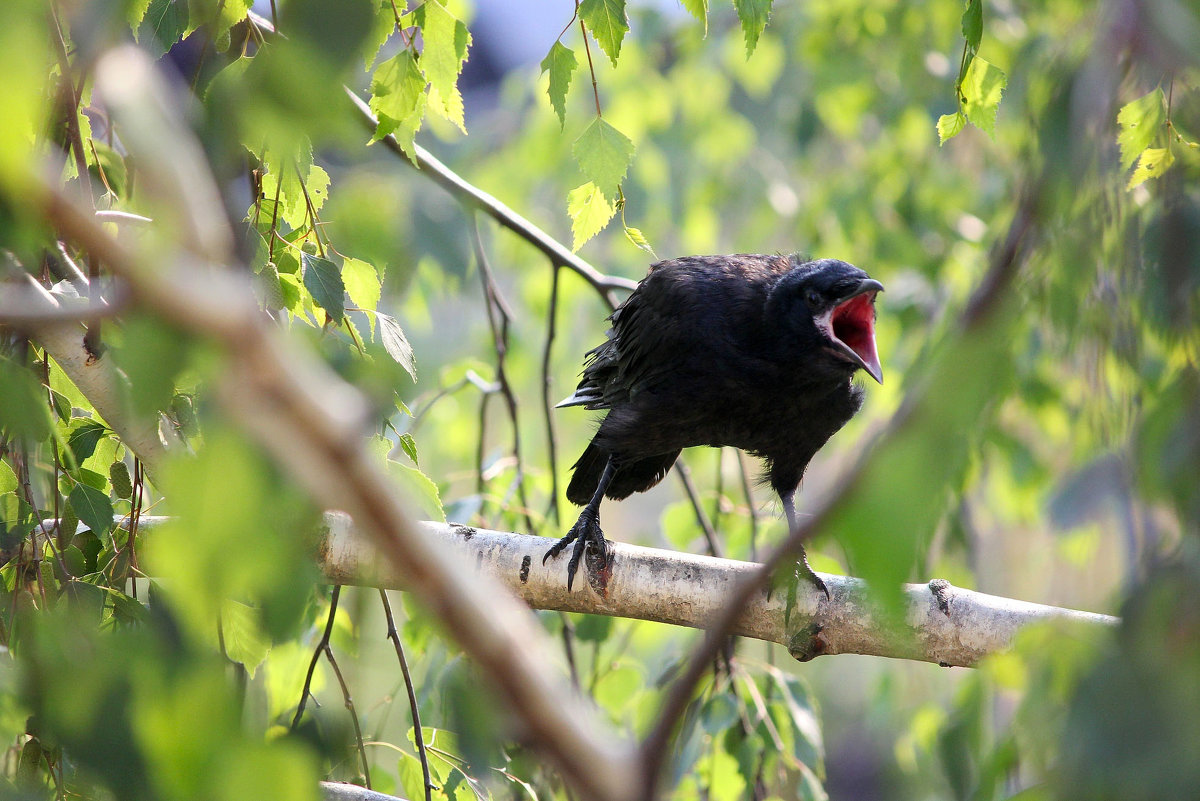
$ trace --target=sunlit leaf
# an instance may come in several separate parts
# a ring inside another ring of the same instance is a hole
[[[1174,157],[1169,148],[1148,148],[1143,151],[1138,159],[1137,165],[1128,183],[1127,188],[1132,189],[1145,181],[1162,175],[1174,162]]]
[[[694,17],[699,21],[703,23],[705,36],[708,32],[708,0],[681,0],[683,7]]]
[[[939,138],[939,144],[943,144],[948,140],[959,134],[966,124],[966,116],[960,111],[953,114],[942,115],[939,119],[937,125],[937,130]]]
[[[541,71],[549,73],[549,82],[548,93],[551,104],[560,120],[560,126],[565,125],[566,97],[571,81],[573,73],[578,65],[574,52],[556,40],[548,53],[541,63]]]
[[[625,0],[582,0],[579,5],[578,12],[588,29],[615,66],[618,59],[623,38],[629,29]]]
[[[416,380],[416,367],[414,355],[411,345],[398,321],[390,315],[378,313],[379,328],[381,341],[388,354],[407,371],[414,381]]]
[[[394,56],[380,64],[372,75],[369,105],[378,120],[379,124],[373,138],[378,140],[400,128],[415,114],[420,113],[425,97],[424,92],[427,82],[411,50],[404,48]]]
[[[1120,129],[1117,139],[1121,155],[1121,165],[1124,170],[1130,168],[1153,142],[1163,128],[1166,120],[1165,99],[1162,89],[1158,88],[1123,106],[1118,113],[1117,120]]]
[[[438,0],[429,0],[421,6],[419,16],[424,44],[419,63],[433,90],[430,99],[436,101],[434,105],[444,116],[466,133],[462,99],[457,86],[458,76],[467,57],[471,39],[466,25],[455,17]]]
[[[353,304],[359,308],[374,311],[380,299],[381,285],[378,272],[374,266],[358,259],[346,258],[343,262],[341,273],[346,292]]]
[[[638,228],[629,226],[625,226],[624,231],[626,238],[635,246],[654,257],[657,258],[652,247],[643,232]]]
[[[962,85],[962,92],[964,97],[963,110],[971,123],[993,136],[997,112],[1007,80],[1005,73],[983,59],[975,56],[967,68]]]
[[[635,150],[633,142],[621,132],[602,118],[597,116],[574,143],[573,152],[586,178],[593,184],[611,201],[615,201],[619,186],[627,171]]]
[[[568,213],[572,221],[573,250],[577,250],[600,231],[615,214],[615,208],[595,185],[590,181],[573,190],[568,195]]]
[[[761,35],[765,29],[772,6],[772,0],[734,0],[734,5],[742,27],[747,57],[753,54]]]

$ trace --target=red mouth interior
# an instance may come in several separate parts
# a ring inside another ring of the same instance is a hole
[[[831,319],[831,325],[834,336],[854,351],[868,364],[878,364],[873,328],[875,317],[873,292],[865,292],[841,304],[834,309]]]

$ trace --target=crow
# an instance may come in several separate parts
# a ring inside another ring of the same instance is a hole
[[[683,448],[693,446],[733,446],[765,459],[765,477],[780,499],[791,531],[798,525],[793,498],[812,456],[860,409],[864,391],[851,380],[860,367],[879,383],[883,380],[874,337],[875,296],[884,287],[861,270],[839,259],[805,260],[798,256],[744,254],[684,257],[655,263],[630,296],[608,317],[612,324],[605,342],[587,353],[578,389],[557,405],[609,411],[574,467],[566,498],[584,508],[573,528],[544,554],[543,564],[576,542],[567,566],[568,592],[586,548],[590,547],[601,569],[607,565],[606,541],[599,523],[599,507],[604,497],[619,500],[654,487],[667,474]],[[804,574],[828,595],[824,582],[812,571],[802,550],[800,564]]]

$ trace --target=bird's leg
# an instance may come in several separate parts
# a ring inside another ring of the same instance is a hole
[[[790,612],[795,603],[798,582],[802,578],[806,579],[823,592],[827,599],[831,598],[827,585],[810,566],[803,544],[801,544],[795,572],[795,581],[789,582],[787,603],[785,617],[790,617]],[[799,524],[794,503],[794,491],[780,495],[789,527],[789,536],[798,530]]]
[[[610,456],[599,480],[596,491],[583,509],[577,521],[570,531],[546,552],[543,558],[543,563],[562,552],[572,541],[576,542],[567,566],[568,576],[567,583],[568,591],[572,590],[574,577],[589,543],[598,558],[602,570],[608,563],[606,542],[599,522],[599,508],[606,491],[616,472],[615,460]]]

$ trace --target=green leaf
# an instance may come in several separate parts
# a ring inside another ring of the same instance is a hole
[[[340,323],[344,315],[344,296],[345,288],[337,265],[327,259],[307,253],[301,253],[301,260],[303,267],[303,283],[311,295],[315,303],[325,311],[334,322]]]
[[[124,197],[127,184],[127,168],[123,157],[112,148],[102,142],[91,139],[87,141],[89,172],[100,187],[104,186],[111,190],[113,194],[119,198]]]
[[[611,201],[615,201],[619,186],[627,171],[635,150],[632,141],[617,129],[598,116],[573,144],[573,153],[586,178],[593,184]]]
[[[7,359],[0,358],[0,427],[7,429],[8,436],[22,436],[31,441],[40,441],[49,436],[51,429],[51,419],[43,387],[30,371]]]
[[[396,131],[414,115],[423,112],[424,92],[427,82],[411,50],[404,48],[397,55],[381,63],[373,74],[370,88],[371,94],[369,105],[378,120],[378,126],[373,138],[375,142]]]
[[[1123,106],[1118,113],[1117,120],[1120,130],[1117,140],[1120,148],[1122,169],[1129,169],[1153,142],[1166,123],[1165,97],[1160,87]]]
[[[962,30],[970,54],[974,55],[978,50],[981,42],[983,26],[982,13],[982,0],[969,0],[961,20]]]
[[[110,481],[112,485],[114,494],[119,498],[127,500],[132,498],[133,490],[132,483],[128,467],[124,462],[118,461],[112,463],[109,470]]]
[[[131,26],[131,30],[136,32],[150,5],[151,0],[126,0],[124,13],[126,22]]]
[[[142,16],[134,34],[135,41],[155,59],[160,58],[173,45],[182,38],[188,27],[189,13],[187,0],[153,0]]]
[[[415,440],[411,434],[406,432],[399,436],[399,444],[409,458],[413,461],[414,465],[419,466],[417,448]]]
[[[943,144],[947,141],[960,133],[965,126],[967,120],[965,115],[960,111],[953,114],[946,114],[941,116],[937,123],[937,130],[939,138],[939,145]]]
[[[81,482],[75,484],[68,497],[69,504],[79,519],[99,537],[104,535],[111,528],[113,521],[113,505],[107,494],[91,486]]]
[[[419,63],[432,88],[431,99],[435,100],[434,107],[466,134],[462,97],[457,86],[457,81],[466,58],[471,39],[469,31],[463,22],[455,17],[437,0],[428,0],[421,6],[418,15],[424,44]]]
[[[80,465],[94,453],[98,442],[106,433],[108,429],[102,424],[94,420],[84,418],[76,421],[71,425],[67,440],[72,455],[76,465]]]
[[[1174,156],[1168,148],[1148,148],[1141,153],[1136,167],[1128,183],[1127,188],[1132,189],[1145,181],[1162,175],[1174,162]]]
[[[577,67],[578,63],[573,50],[556,41],[549,52],[541,63],[542,73],[549,72],[549,82],[548,93],[551,104],[560,120],[560,129],[565,123],[565,102],[573,74]]]
[[[706,37],[708,30],[708,0],[681,0],[681,3],[688,12],[704,25],[704,34]]]
[[[314,213],[320,211],[328,194],[330,180],[327,172],[319,166],[311,164],[311,156],[308,162],[286,158],[278,160],[269,159],[269,171],[261,177],[264,203],[273,202],[278,195],[278,215],[293,229],[301,229],[308,222],[310,202]],[[268,222],[271,215],[266,214]]]
[[[746,46],[747,58],[753,53],[760,37],[766,26],[772,5],[772,0],[734,0],[734,5],[742,27]]]
[[[250,678],[254,677],[257,667],[265,661],[271,649],[271,639],[263,633],[260,623],[258,611],[253,607],[227,598],[222,605],[220,619],[222,639],[227,657],[233,662],[242,664],[246,669]]]
[[[436,484],[418,469],[389,459],[388,464],[389,471],[397,480],[411,502],[416,506],[419,513],[428,519],[445,522],[445,514]]]
[[[615,68],[623,39],[629,28],[624,0],[583,0],[578,6],[578,13],[600,46],[609,57]]]
[[[992,136],[997,112],[1007,80],[1005,73],[982,58],[974,57],[968,67],[961,88],[964,97],[963,110],[972,123]]]
[[[381,284],[377,270],[374,266],[362,260],[347,257],[343,262],[341,273],[346,292],[354,305],[364,310],[374,310],[379,302],[381,291]]]
[[[71,400],[61,393],[52,389],[50,394],[53,407],[56,415],[61,422],[68,422],[71,418]]]
[[[167,406],[174,394],[176,377],[187,364],[188,342],[178,330],[153,318],[138,316],[126,319],[121,347],[115,355],[118,364],[128,377],[130,385],[130,398],[135,412],[142,416],[150,416]]]
[[[0,460],[0,494],[15,491],[19,486],[17,478],[11,466],[6,462]]]
[[[426,792],[424,774],[421,764],[415,756],[406,753],[401,756],[397,764],[397,774],[404,797],[411,799],[424,799]]]
[[[573,190],[568,195],[568,213],[572,221],[573,251],[577,251],[585,243],[602,230],[615,213],[615,208],[595,185],[590,181]]]
[[[379,324],[381,342],[389,355],[408,372],[412,379],[416,381],[416,369],[415,360],[412,348],[399,322],[392,316],[382,313],[377,313]]]
[[[657,259],[656,255],[648,240],[642,231],[636,227],[624,226],[624,232],[627,239],[635,246]]]

